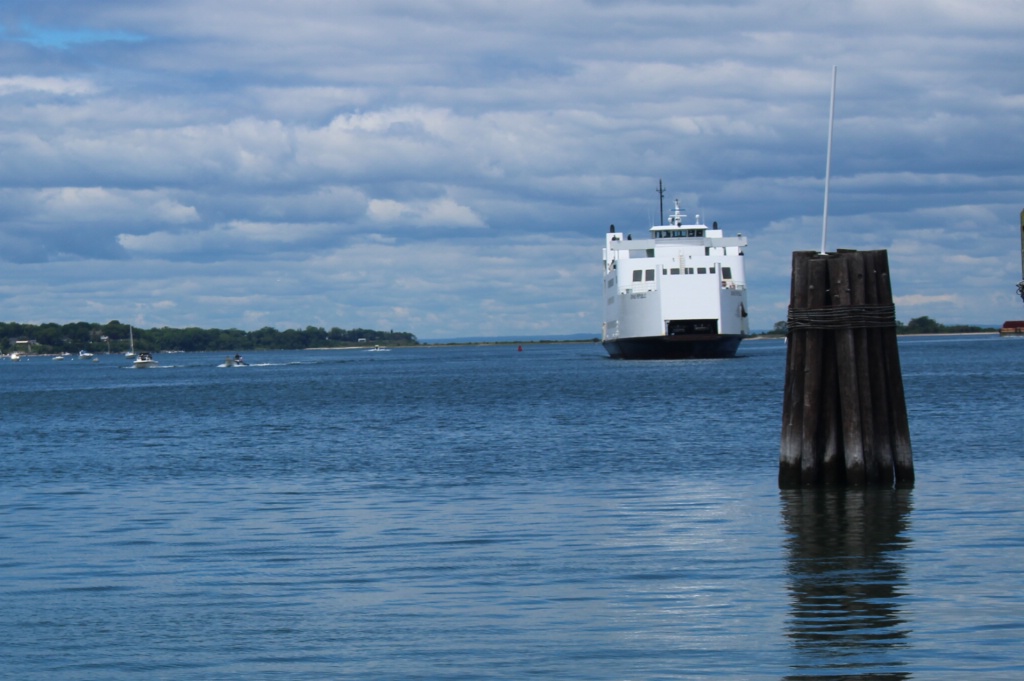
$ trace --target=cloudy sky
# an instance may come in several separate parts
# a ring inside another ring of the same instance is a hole
[[[1024,202],[1024,16],[1020,0],[517,0],[93,0],[6,0],[0,8],[0,322],[122,321],[142,327],[301,328],[308,326],[395,329],[430,338],[599,332],[602,320],[601,253],[608,224],[639,235],[658,217],[658,179],[690,212],[746,236],[752,329],[767,329],[787,314],[791,252],[820,248],[832,66],[838,67],[827,248],[887,249],[900,321],[926,315],[944,323],[997,324],[1024,316],[1014,285],[1020,278],[1019,214]]]

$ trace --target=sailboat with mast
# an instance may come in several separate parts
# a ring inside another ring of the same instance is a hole
[[[135,353],[133,331],[131,326],[129,326],[130,344],[130,351],[125,353],[125,357],[132,359],[134,368],[150,368],[158,366],[159,363],[155,360],[150,352],[141,351],[137,354]]]

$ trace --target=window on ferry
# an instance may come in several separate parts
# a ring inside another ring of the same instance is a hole
[[[722,278],[725,279],[730,279],[732,278],[731,273],[731,267],[722,266]]]
[[[690,275],[694,274],[694,268],[690,267],[686,267],[684,271],[685,274]]]
[[[680,273],[680,269],[678,268],[671,268],[670,270],[670,274],[675,275],[679,275]]]
[[[641,282],[643,277],[643,273],[642,270],[634,270],[633,273],[633,282]]]
[[[651,269],[647,270],[646,271],[646,281],[654,281],[655,277],[655,270]]]
[[[710,255],[710,247],[705,247],[705,255],[708,256]]]
[[[697,274],[706,274],[707,272],[707,268],[703,267],[698,267],[697,270]]]
[[[653,258],[654,256],[654,249],[647,249],[646,253],[647,257]]]
[[[696,236],[696,231],[691,229],[692,230],[687,230],[687,235],[688,237],[692,237]]]
[[[696,230],[696,236],[699,237],[703,237],[704,235],[704,230]]]
[[[681,237],[682,235],[682,231],[680,230],[675,230],[671,233],[673,237]]]
[[[709,270],[711,274],[714,274],[716,272],[716,268],[715,267],[711,267]]]
[[[612,288],[614,286],[615,282],[614,278],[609,278],[607,282],[607,286],[608,288]]]

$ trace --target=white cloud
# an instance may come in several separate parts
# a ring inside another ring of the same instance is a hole
[[[404,203],[392,200],[370,200],[368,214],[373,221],[385,225],[403,224],[418,227],[485,227],[484,221],[473,210],[456,202],[452,198],[445,197],[422,203]]]
[[[94,84],[87,80],[76,78],[24,76],[15,76],[11,77],[0,77],[0,97],[18,93],[35,93],[49,95],[72,96],[82,96],[94,94],[97,90]]]
[[[235,240],[250,240],[262,242],[289,243],[294,243],[318,236],[330,230],[330,226],[323,224],[267,223],[260,223],[248,221],[233,221],[221,227],[217,230],[228,239]]]
[[[117,238],[119,244],[127,250],[149,254],[160,254],[164,255],[194,251],[196,247],[194,239],[188,234],[178,234],[162,231],[142,235],[120,234]]]
[[[935,295],[931,296],[916,294],[900,296],[894,296],[894,303],[900,307],[911,307],[932,306],[936,304],[946,304],[961,305],[963,300],[959,297],[951,294]]]
[[[100,187],[56,187],[37,190],[25,195],[28,211],[34,220],[47,223],[62,224],[87,221],[91,222],[136,220],[178,224],[191,223],[199,220],[199,216],[194,206],[186,205],[160,191],[148,190],[125,190]]]
[[[272,246],[291,245],[315,239],[331,232],[333,225],[318,223],[272,223],[235,220],[206,230],[188,230],[176,232],[162,230],[139,235],[127,234],[117,235],[118,243],[128,251],[157,255],[169,256],[179,254],[215,254],[221,257],[232,252],[245,252],[253,244],[264,244]]]

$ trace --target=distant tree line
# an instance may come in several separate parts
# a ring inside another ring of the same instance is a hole
[[[952,333],[971,333],[992,331],[994,329],[970,325],[944,325],[926,316],[913,318],[905,324],[900,321],[896,320],[896,334],[929,334]],[[768,334],[773,335],[786,335],[788,331],[787,321],[780,321],[775,323],[773,328]]]
[[[255,331],[190,328],[178,329],[166,327],[147,329],[131,328],[136,351],[233,351],[306,349],[316,347],[344,347],[361,343],[392,346],[419,344],[412,333],[363,329],[345,329],[308,326],[304,329],[289,329],[281,331],[268,326]],[[95,353],[127,351],[130,346],[130,326],[115,320],[104,324],[77,322],[63,325],[52,323],[38,325],[0,322],[0,351],[7,353],[16,348],[40,354],[51,354],[84,350]],[[30,341],[32,345],[21,343],[16,341]]]

